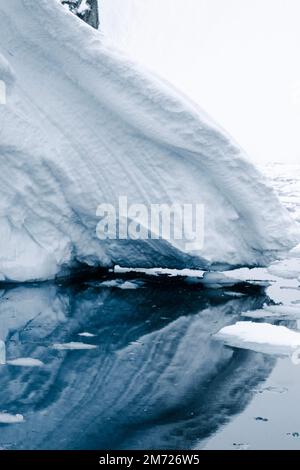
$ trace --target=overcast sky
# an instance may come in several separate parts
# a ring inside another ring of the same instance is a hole
[[[191,97],[235,138],[247,152],[251,159],[258,162],[277,161],[300,162],[300,0],[100,0],[100,12],[103,32],[132,55],[173,83]]]

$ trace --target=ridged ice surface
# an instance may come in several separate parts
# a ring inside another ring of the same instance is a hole
[[[214,265],[249,265],[266,264],[294,245],[298,239],[289,216],[261,175],[246,159],[242,151],[201,110],[166,83],[148,73],[108,46],[100,34],[69,13],[56,0],[0,0],[0,54],[0,77],[7,85],[7,104],[0,107],[0,279],[20,281],[51,278],[82,263],[92,266],[112,266],[116,264],[133,267],[208,268]],[[196,252],[186,252],[186,240],[171,242],[164,240],[133,241],[99,240],[96,236],[96,207],[102,203],[117,204],[118,197],[126,195],[129,203],[153,204],[158,203],[203,204],[205,209],[204,246]]]

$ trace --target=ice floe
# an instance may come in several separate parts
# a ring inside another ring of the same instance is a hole
[[[40,367],[44,365],[45,364],[41,361],[40,360],[28,357],[23,357],[25,358],[18,358],[10,360],[7,360],[7,364],[12,366],[23,367]]]
[[[266,323],[259,323],[243,321],[239,321],[233,325],[227,326],[221,329],[215,336],[216,339],[221,340],[226,344],[233,347],[243,348],[273,354],[283,354],[290,355],[298,351],[300,347],[300,332],[292,330],[284,326],[279,326]]]
[[[20,423],[24,421],[24,419],[23,415],[19,414],[17,414],[15,415],[4,412],[0,412],[0,424],[15,424]]]
[[[81,332],[83,333],[78,333],[78,336],[85,337],[94,337],[97,335],[87,332]]]
[[[52,345],[52,348],[58,350],[88,350],[95,349],[98,347],[95,345],[79,342],[70,342],[68,343],[56,343]]]

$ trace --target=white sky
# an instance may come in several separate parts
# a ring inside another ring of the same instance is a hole
[[[189,95],[240,143],[251,159],[257,162],[279,161],[300,162],[300,0],[100,0],[100,18],[103,32],[137,59],[166,78]]]

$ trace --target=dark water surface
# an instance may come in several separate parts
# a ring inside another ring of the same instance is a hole
[[[6,364],[0,366],[0,412],[24,415],[24,421],[16,424],[0,424],[0,447],[4,449],[142,449],[236,448],[246,446],[260,446],[256,436],[272,428],[272,412],[276,413],[276,400],[286,396],[284,383],[277,391],[265,390],[267,381],[278,368],[278,361],[270,355],[226,347],[212,337],[224,326],[236,322],[243,311],[261,308],[266,299],[262,292],[236,296],[221,290],[202,291],[188,286],[147,282],[136,289],[124,289],[102,286],[96,283],[86,284],[76,288],[51,285],[12,288],[2,291],[0,303],[0,339],[5,340],[7,360],[23,357],[39,359],[45,364],[40,367],[19,367]],[[79,341],[98,346],[91,350],[54,350],[52,345]],[[279,430],[286,440],[286,445],[298,446],[297,436],[290,435],[300,429],[296,422]],[[251,411],[257,397],[264,401]],[[271,400],[273,412],[263,407]],[[83,331],[95,335],[91,337],[79,336]],[[259,416],[263,418],[267,412],[269,421],[255,419]],[[299,369],[293,365],[293,374],[299,374]],[[230,428],[240,418],[241,425]]]

